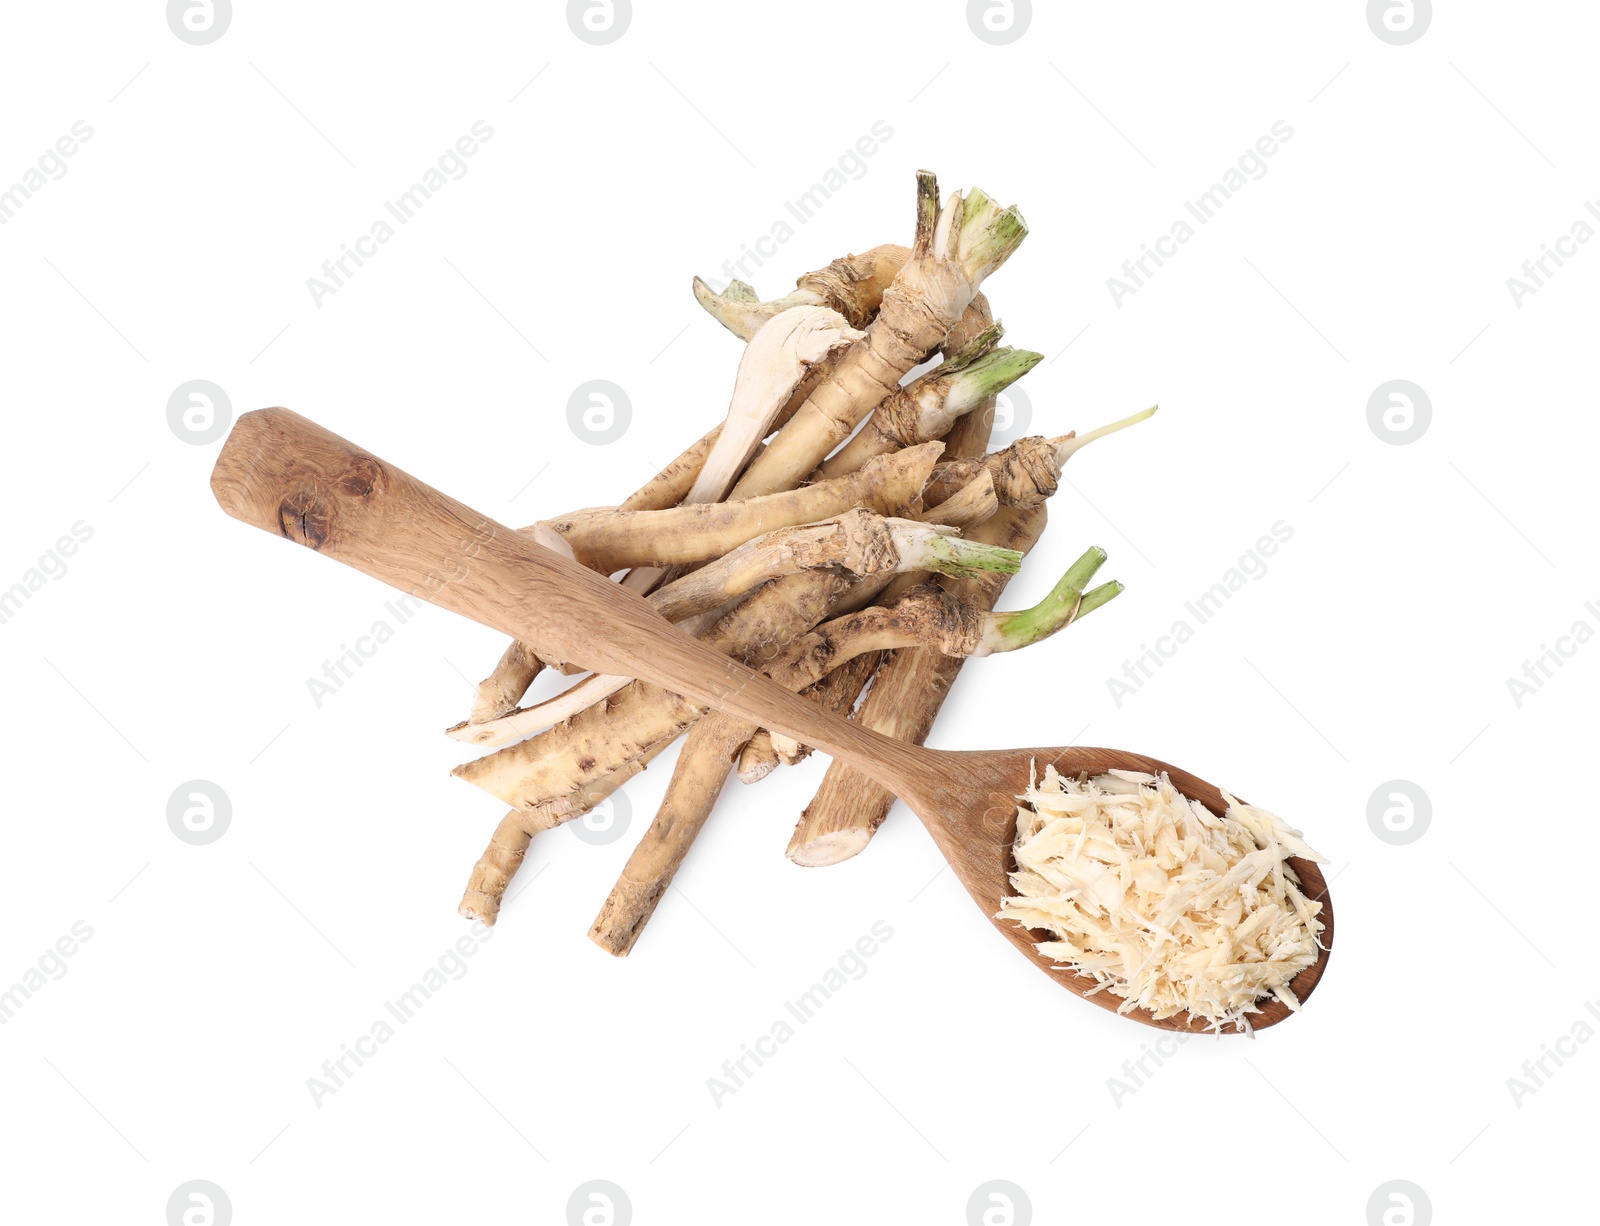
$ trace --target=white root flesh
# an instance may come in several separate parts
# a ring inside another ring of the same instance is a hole
[[[851,328],[842,315],[824,306],[796,306],[783,311],[764,324],[749,342],[740,361],[733,396],[722,431],[684,503],[722,501],[769,431],[775,418],[816,365],[864,336],[864,332]]]
[[[863,336],[836,311],[817,305],[796,305],[782,311],[762,323],[750,337],[738,369],[733,395],[722,430],[682,504],[722,501],[770,431],[775,419],[814,368]],[[623,579],[623,586],[639,595],[647,594],[666,574],[662,568],[636,568]]]

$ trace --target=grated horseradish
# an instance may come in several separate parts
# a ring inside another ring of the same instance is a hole
[[[1262,997],[1276,997],[1292,1009],[1300,1008],[1289,982],[1318,958],[1321,904],[1304,898],[1288,857],[1326,862],[1277,816],[1224,794],[1229,806],[1223,817],[1177,792],[1166,777],[1120,770],[1086,779],[1064,778],[1048,765],[1042,781],[1032,779],[1019,807],[1011,897],[1004,900],[998,916],[1053,935],[1035,947],[1123,1000],[1119,1013],[1141,1006],[1159,1020],[1186,1011],[1219,1029],[1230,1023],[1243,1032]]]

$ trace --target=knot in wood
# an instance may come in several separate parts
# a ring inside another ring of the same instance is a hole
[[[337,473],[326,480],[304,486],[285,496],[280,503],[278,515],[280,533],[286,538],[316,550],[321,550],[330,538],[337,512],[335,499],[340,497],[364,500],[383,490],[386,484],[386,474],[381,462],[370,456],[356,455]]]
[[[352,458],[347,468],[332,483],[336,492],[352,497],[365,498],[382,491],[385,483],[385,472],[382,464],[374,458],[366,455],[357,455]]]
[[[332,525],[331,508],[319,489],[307,488],[293,492],[282,499],[278,511],[279,529],[284,538],[319,551],[327,541]]]

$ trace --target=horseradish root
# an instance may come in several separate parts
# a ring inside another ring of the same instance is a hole
[[[712,811],[726,781],[732,761],[751,734],[750,726],[729,716],[713,714],[700,721],[689,734],[658,812],[634,849],[590,929],[589,937],[614,957],[628,955]]]
[[[1244,1032],[1263,998],[1277,998],[1294,1011],[1301,1007],[1289,984],[1318,959],[1321,904],[1305,898],[1289,858],[1324,861],[1272,813],[1233,801],[1222,816],[1179,794],[1165,777],[1120,770],[1086,779],[1062,777],[1047,764],[1043,781],[1031,781],[1018,809],[1012,896],[1004,900],[998,916],[1048,936],[1036,948],[1123,1000],[1118,1012],[1140,1007],[1159,1020],[1185,1011],[1219,1031],[1228,1024]]]
[[[474,705],[468,723],[485,723],[499,718],[514,710],[544,665],[530,644],[514,640],[508,646],[489,677],[478,683]]]
[[[1119,595],[1123,586],[1116,580],[1086,591],[1088,582],[1106,559],[1105,551],[1093,547],[1080,557],[1039,604],[1024,611],[982,614],[965,603],[958,594],[932,584],[916,589],[892,606],[875,605],[832,620],[796,640],[778,661],[764,669],[775,680],[796,689],[809,685],[845,661],[863,653],[907,647],[930,647],[952,656],[975,657],[1016,650],[1041,642]]]
[[[1022,507],[1037,505],[1055,493],[1065,461],[1089,443],[1149,418],[1158,410],[1154,407],[1081,435],[1073,433],[1053,438],[1027,436],[987,456],[941,461],[923,492],[929,507],[951,499],[987,471],[1000,505]]]
[[[562,541],[579,561],[606,574],[634,566],[665,566],[700,563],[720,557],[768,530],[816,522],[861,506],[889,515],[899,507],[921,507],[921,491],[937,460],[941,447],[931,443],[877,458],[855,473],[794,490],[736,501],[686,505],[666,510],[629,512],[606,509],[579,512],[535,525],[530,531],[543,545]]]
[[[793,292],[765,302],[742,281],[717,291],[696,277],[694,296],[709,314],[743,343],[725,415],[630,496],[595,485],[584,509],[547,517],[523,531],[645,598],[664,619],[830,711],[909,741],[924,741],[964,661],[1039,643],[1117,595],[1120,584],[1090,584],[1105,555],[1090,549],[1033,608],[996,612],[996,600],[1041,532],[1064,462],[1080,448],[1149,414],[1081,434],[1024,438],[986,455],[996,397],[1040,363],[1039,353],[1005,347],[982,288],[1027,236],[1021,216],[976,189],[941,199],[933,174],[918,173],[912,243],[879,245],[799,276]],[[586,675],[552,697],[521,705],[540,671],[581,672],[514,641],[478,688],[469,719],[448,732],[482,753],[453,772],[507,805],[458,903],[462,916],[494,924],[536,835],[592,811],[687,733],[661,804],[591,926],[592,940],[619,957],[632,950],[734,771],[751,784],[809,749],[649,683],[622,676]],[[876,784],[834,763],[797,828],[788,855],[800,863],[830,863],[863,847],[893,799]]]
[[[857,433],[818,469],[820,477],[832,477],[856,471],[872,457],[943,437],[961,416],[997,395],[1041,362],[1042,354],[1008,348],[986,349],[985,342],[1000,329],[994,324],[994,331],[979,338],[971,347],[885,399]]]
[[[664,742],[570,795],[525,809],[513,809],[505,815],[473,870],[457,911],[465,918],[495,925],[506,889],[522,862],[532,840],[537,834],[583,816],[643,770],[666,747]]]

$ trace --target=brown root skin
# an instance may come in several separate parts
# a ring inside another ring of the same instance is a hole
[[[958,489],[942,502],[924,511],[918,518],[924,522],[942,524],[966,530],[991,517],[1000,507],[992,476],[986,468],[980,468],[976,477]]]
[[[492,926],[496,923],[506,890],[522,863],[532,839],[545,820],[541,810],[513,810],[504,817],[495,831],[488,846],[474,867],[464,894],[458,906],[458,913],[464,918]]]
[[[980,291],[976,294],[956,325],[948,334],[941,350],[942,356],[947,360],[953,359],[975,343],[996,325],[989,302],[985,294]],[[987,443],[987,432],[983,440]]]
[[[514,808],[526,809],[566,797],[671,739],[702,710],[684,698],[636,680],[605,701],[534,737],[455,767],[453,774],[491,793]]]
[[[984,403],[989,391],[998,392],[1036,363],[1038,355],[994,347],[1004,331],[995,323],[939,365],[893,393],[877,406],[864,424],[839,450],[822,462],[817,471],[819,478],[832,477],[859,469],[870,457],[944,436],[961,416]]]
[[[811,369],[772,422],[771,429],[775,431],[785,425],[831,368],[832,355]],[[647,595],[668,573],[666,569],[645,567],[633,570],[622,582],[630,590],[640,595]],[[666,506],[675,506],[682,502],[698,478],[721,430],[720,425],[701,441],[710,440],[704,453],[692,461],[696,466],[694,472],[687,477],[684,493]],[[666,509],[623,504],[622,510]],[[696,448],[692,447],[678,458],[683,461]]]
[[[651,824],[635,848],[590,929],[590,939],[618,958],[630,953],[719,797],[735,757],[752,733],[748,725],[719,713],[703,718],[689,734],[660,807]]]
[[[1009,447],[988,458],[987,467],[994,481],[995,493],[1001,505],[1022,508],[1041,505],[1058,490],[1062,468],[1057,457],[1057,446],[1060,441],[1031,435],[1018,440]]]
[[[910,248],[894,244],[884,244],[859,254],[851,254],[834,261],[825,268],[804,275],[796,281],[799,291],[815,293],[828,305],[839,312],[856,328],[865,329],[878,314],[884,294],[911,256]]]
[[[655,476],[620,505],[620,509],[629,511],[660,510],[679,505],[692,487],[723,428],[719,424],[681,453]]]
[[[502,717],[515,709],[534,679],[544,666],[530,644],[514,640],[507,648],[489,676],[478,684],[474,706],[468,722],[474,724],[488,722]]]
[[[937,466],[924,489],[924,499],[926,507],[938,505],[956,496],[965,488],[985,474],[988,470],[983,457],[963,457],[944,460]],[[989,487],[993,488],[992,474]]]
[[[569,795],[650,750],[672,740],[704,710],[680,696],[636,680],[608,699],[537,735],[456,767],[452,773],[520,809]],[[854,580],[832,572],[808,572],[773,581],[752,593],[702,636],[705,643],[759,668],[781,651],[783,643],[822,621],[836,600],[850,591]]]
[[[1075,431],[1056,437],[1030,436],[1018,440],[1009,446],[979,458],[970,457],[948,460],[938,465],[924,492],[925,501],[932,507],[950,498],[976,478],[981,465],[990,473],[1000,505],[1023,508],[1039,505],[1056,493],[1065,461],[1087,444],[1150,418],[1157,410],[1153,407],[1129,417],[1098,428],[1080,437]]]
[[[720,436],[723,426],[719,423],[667,465],[654,477],[618,506],[622,510],[661,510],[679,505],[689,493]],[[827,373],[828,363],[823,361],[809,372],[771,423],[770,431],[775,432],[787,423]]]
[[[642,771],[665,748],[663,744],[569,796],[526,809],[513,809],[505,815],[472,872],[458,910],[463,917],[493,926],[496,922],[506,890],[522,862],[533,836],[585,814]]]
[[[831,762],[816,795],[799,820],[785,855],[801,866],[821,866],[840,862],[863,850],[889,812],[895,798],[874,781],[839,762]],[[928,651],[896,651],[881,665],[856,718],[868,728],[919,745],[926,739],[964,660]],[[1044,503],[1029,509],[1004,508],[974,531],[974,537],[1027,552],[1038,541],[1048,519]],[[942,580],[942,585],[961,594],[973,611],[991,611],[1009,577],[990,576],[967,580]]]
[[[936,585],[924,584],[889,606],[873,606],[823,624],[798,640],[766,670],[774,680],[795,690],[811,685],[836,668],[864,653],[910,646],[930,647],[947,654],[965,656],[977,651],[983,641],[984,619],[968,602]]]
[[[972,466],[962,483],[952,485],[943,493],[934,493],[935,481],[924,489],[925,504],[940,501],[948,502],[962,487],[982,478],[985,471],[982,462],[992,428],[996,402],[991,399],[957,421],[945,438],[947,464],[958,464],[969,459]],[[946,355],[957,352],[989,327],[991,316],[987,300],[980,293],[962,321],[946,341]],[[898,576],[885,586],[877,601],[881,604],[893,604],[927,577],[914,574]],[[985,539],[983,533],[974,532],[971,539]]]
[[[1070,434],[1052,439],[1031,435],[1018,440],[1007,447],[980,458],[967,457],[944,461],[937,466],[924,490],[925,504],[933,506],[957,497],[986,473],[999,505],[1017,508],[1037,506],[1054,494],[1059,485],[1061,466],[1057,458],[1060,445],[1074,436]]]
[[[811,523],[862,506],[890,515],[902,508],[921,509],[921,492],[943,448],[932,443],[874,459],[859,472],[799,489],[736,501],[690,505],[659,511],[624,512],[611,509],[580,512],[533,526],[535,538],[560,537],[583,564],[607,573],[635,566],[656,567],[699,563],[718,558],[759,535],[776,528]]]
[[[648,599],[666,619],[676,621],[713,609],[771,579],[798,572],[837,568],[858,577],[906,569],[906,558],[914,553],[912,524],[859,508],[820,522],[785,528],[764,534],[660,589]]]

